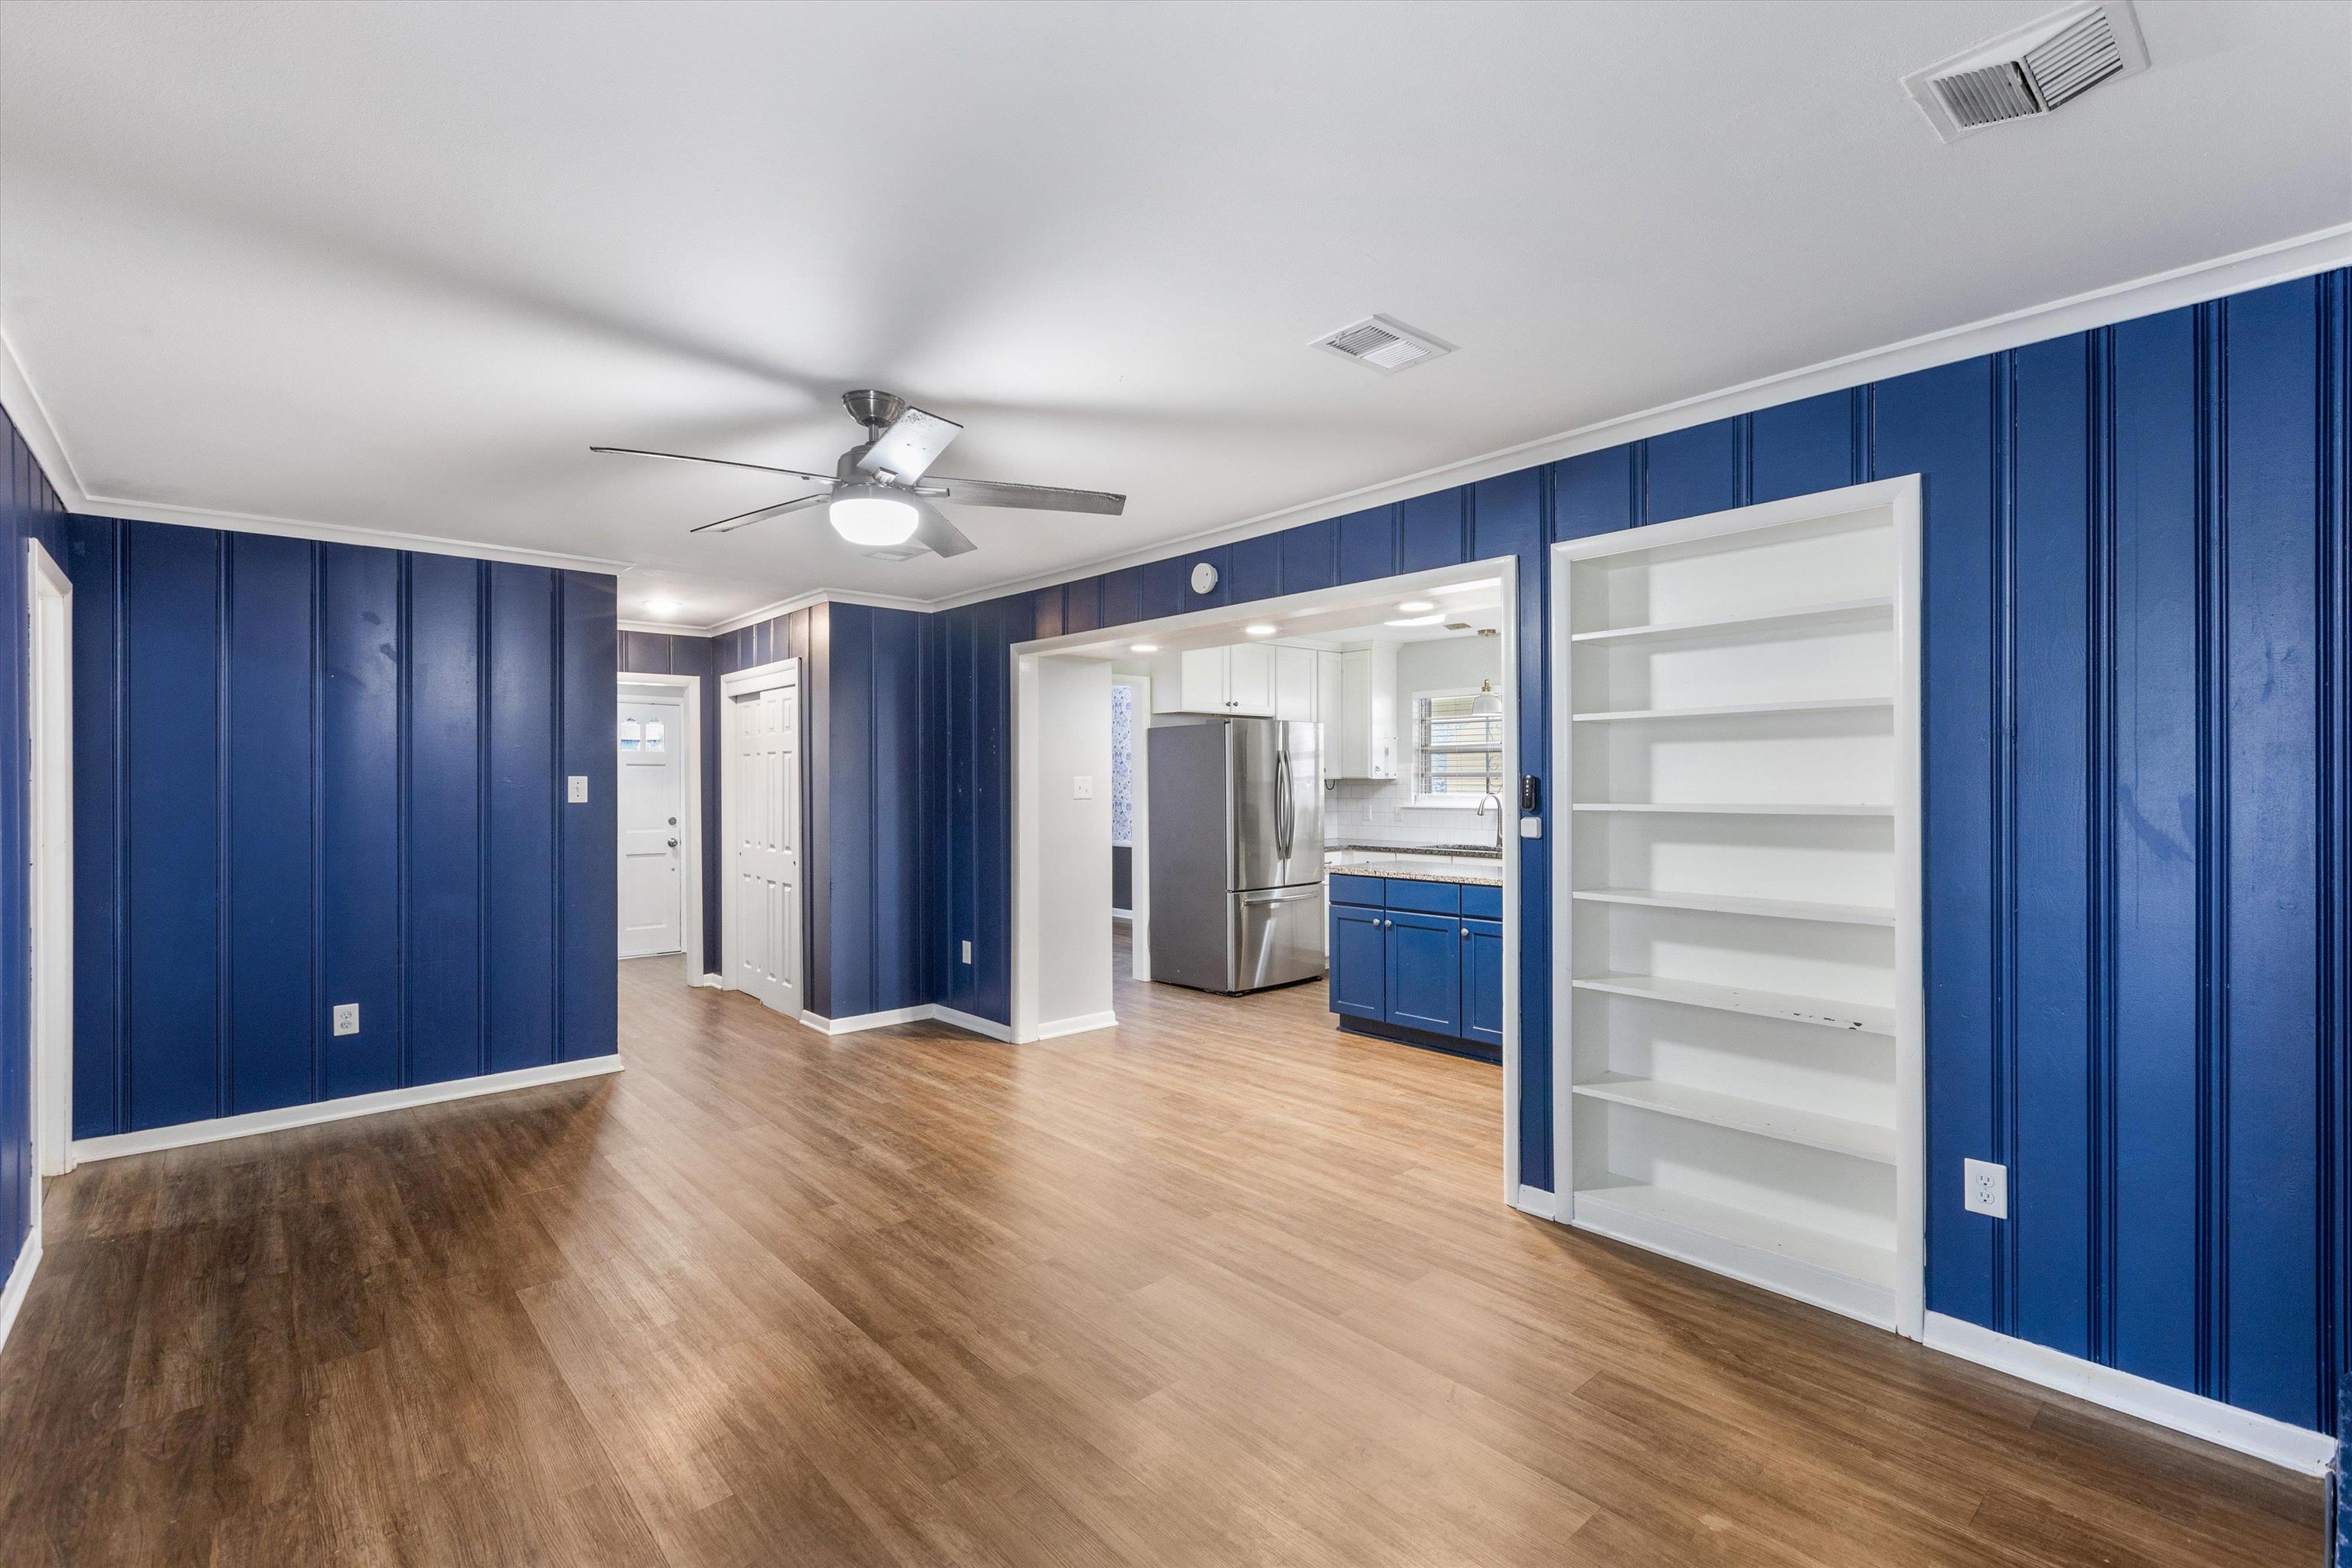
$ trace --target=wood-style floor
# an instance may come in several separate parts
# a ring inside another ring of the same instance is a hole
[[[49,1254],[0,1366],[0,1560],[20,1564],[2306,1564],[2321,1552],[2318,1488],[1850,1324],[1506,1209],[1500,1200],[1498,1069],[1332,1032],[1318,986],[1234,1001],[1122,983],[1118,1029],[1017,1048],[923,1025],[829,1040],[732,995],[684,989],[674,960],[624,965],[621,1076],[82,1168],[48,1194]]]

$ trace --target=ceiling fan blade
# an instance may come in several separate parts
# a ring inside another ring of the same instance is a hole
[[[714,531],[725,532],[748,526],[755,522],[805,508],[829,500],[832,492],[828,490],[759,509],[693,528],[689,532]]]
[[[869,473],[887,473],[905,484],[919,479],[955,438],[963,426],[923,410],[908,405],[870,446],[856,466]]]
[[[950,557],[973,551],[978,547],[934,507],[920,499],[912,502],[918,512],[919,521],[912,539],[942,557]]]
[[[946,478],[935,477],[933,484],[946,487],[945,499],[960,504],[1118,515],[1122,513],[1127,497],[1108,492]]]
[[[835,476],[731,460],[617,447],[592,446],[589,449],[593,453],[635,455],[674,460],[733,467],[830,483]]]

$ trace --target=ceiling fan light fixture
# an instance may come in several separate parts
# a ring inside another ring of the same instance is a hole
[[[852,485],[838,489],[828,505],[828,520],[835,531],[846,542],[868,549],[901,544],[912,536],[920,519],[915,506],[907,500],[889,494],[884,486]]]

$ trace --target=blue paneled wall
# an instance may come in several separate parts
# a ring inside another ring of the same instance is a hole
[[[808,742],[803,751],[803,796],[808,804],[808,837],[803,869],[811,894],[804,970],[810,1011],[835,1020],[911,1007],[935,999],[923,911],[929,895],[925,837],[929,792],[923,688],[929,616],[835,601],[803,609],[712,638],[720,674],[793,658],[800,658]],[[713,903],[706,927],[716,960],[719,909]],[[715,784],[706,792],[706,813],[715,816]]]
[[[614,584],[609,576],[169,525],[76,517],[66,525],[64,560],[75,586],[76,949],[75,1136],[93,1137],[613,1053],[615,1049]],[[331,1005],[359,1003],[362,1031],[332,1036]],[[588,804],[564,803],[569,774],[590,779]]]
[[[0,638],[0,733],[5,763],[0,763],[0,1279],[16,1266],[30,1231],[39,1192],[32,1145],[27,780],[30,762],[24,628],[26,625],[26,540],[37,539],[61,563],[64,513],[58,496],[5,411],[0,411],[0,623],[18,630]]]
[[[2352,1299],[2352,1066],[2345,1044],[2352,1008],[2352,840],[2345,779],[2352,761],[2351,274],[2335,273],[1710,423],[1436,494],[927,617],[922,679],[903,678],[898,699],[926,703],[922,921],[935,1001],[1002,1023],[1009,1019],[1011,894],[1007,651],[1013,643],[1472,560],[1515,556],[1523,582],[1522,763],[1541,775],[1549,761],[1546,542],[1908,473],[1925,476],[1926,932],[1930,1117],[1929,1293],[1931,1309],[2308,1427],[2331,1424]],[[1522,908],[1522,1175],[1551,1185],[1549,913],[1538,899]],[[1962,1210],[1958,1170],[1965,1155],[2011,1165],[2013,1218],[1999,1223]],[[1522,887],[1549,886],[1550,838],[1520,842]],[[1220,568],[1219,589],[1202,599],[1185,585],[1197,559]]]

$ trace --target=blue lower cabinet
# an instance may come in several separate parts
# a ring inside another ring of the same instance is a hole
[[[1457,917],[1391,910],[1387,913],[1387,1023],[1456,1037],[1462,1035],[1463,923]]]
[[[1444,1037],[1499,1051],[1503,1039],[1503,953],[1500,890],[1493,887],[1336,875],[1328,879],[1330,932],[1328,957],[1328,1003],[1334,1014],[1388,1027],[1358,1031],[1446,1049]]]
[[[1328,960],[1329,1005],[1334,1013],[1382,1021],[1386,1016],[1387,973],[1385,916],[1383,910],[1334,903],[1330,907],[1331,928]]]
[[[1503,928],[1499,920],[1463,920],[1461,964],[1464,1018],[1463,1033],[1467,1038],[1499,1047],[1503,1043],[1504,1016],[1503,1001],[1504,956]]]

